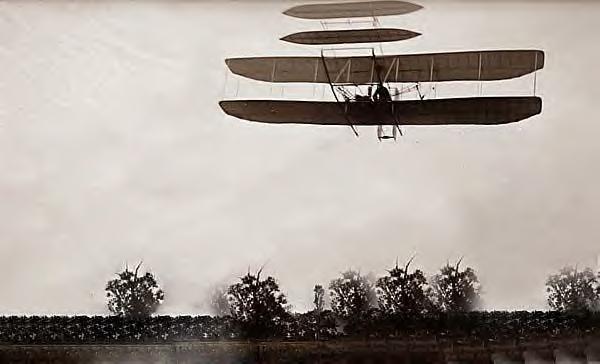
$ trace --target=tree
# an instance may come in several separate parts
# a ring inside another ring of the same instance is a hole
[[[324,298],[325,292],[324,288],[320,285],[315,285],[313,292],[314,292],[314,298],[313,303],[315,307],[314,311],[316,331],[315,329],[315,340],[319,340],[321,332],[322,318],[324,307]]]
[[[331,281],[329,287],[331,299],[331,306],[334,313],[339,317],[346,320],[360,320],[366,317],[376,301],[376,295],[373,282],[369,277],[362,276],[359,272],[351,270],[342,273],[342,277]]]
[[[377,289],[379,306],[382,311],[387,314],[420,314],[429,308],[429,300],[426,294],[425,288],[427,283],[424,273],[418,269],[410,273],[409,269],[412,259],[403,268],[399,267],[397,262],[393,269],[388,271],[388,275],[378,279],[376,285]]]
[[[314,292],[314,298],[313,302],[315,307],[315,311],[318,313],[322,312],[324,308],[324,297],[325,293],[324,288],[320,285],[315,285],[313,292]]]
[[[558,274],[550,275],[547,280],[546,284],[548,296],[547,300],[549,305],[553,310],[562,311],[577,311],[598,310],[600,307],[600,286],[597,277],[589,267],[579,272],[576,268],[567,266],[561,269]]]
[[[164,299],[164,292],[159,286],[153,274],[147,272],[142,277],[138,276],[138,272],[142,263],[140,262],[134,271],[131,271],[127,268],[123,271],[117,274],[117,278],[108,282],[106,288],[109,311],[115,315],[136,318],[148,317],[157,310]]]
[[[480,301],[480,285],[474,270],[468,266],[465,270],[460,270],[461,258],[454,267],[448,264],[440,269],[440,273],[432,277],[430,284],[431,288],[427,291],[436,309],[447,312],[468,312],[476,309]]]
[[[260,279],[261,270],[259,270],[255,276],[249,272],[244,276],[240,278],[240,282],[230,286],[228,290],[229,303],[232,317],[239,325],[245,335],[250,338],[265,338],[279,335],[283,332],[286,323],[290,317],[288,310],[286,297],[280,290],[279,286],[275,279],[270,276],[263,280]]]

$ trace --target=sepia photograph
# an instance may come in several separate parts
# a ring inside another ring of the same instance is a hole
[[[600,76],[594,67],[600,59],[600,1],[583,0],[0,0],[0,275],[0,364],[517,364],[600,364],[600,220],[600,154],[598,109]]]

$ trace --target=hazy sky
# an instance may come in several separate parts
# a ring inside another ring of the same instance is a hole
[[[387,54],[476,49],[535,48],[546,51],[546,68],[538,73],[537,92],[544,98],[543,114],[517,124],[493,127],[410,127],[397,143],[378,143],[374,128],[361,128],[360,140],[344,127],[282,126],[253,124],[226,117],[217,106],[218,99],[232,96],[236,81],[230,76],[225,88],[225,56],[317,54],[317,48],[282,43],[278,38],[293,32],[319,28],[319,23],[282,16],[290,2],[99,1],[15,1],[0,3],[0,269],[2,276],[1,313],[74,314],[106,313],[103,286],[126,264],[142,260],[158,277],[167,294],[162,313],[206,313],[205,296],[209,287],[265,265],[265,271],[276,276],[297,310],[310,307],[313,284],[326,284],[348,266],[381,275],[399,257],[401,262],[416,253],[415,264],[432,274],[441,264],[461,257],[481,275],[487,309],[545,308],[544,277],[566,264],[595,266],[600,247],[600,173],[596,169],[600,161],[598,45],[600,5],[589,2],[494,2],[421,2],[425,9],[411,15],[381,19],[384,26],[404,27],[424,35],[383,49]],[[497,87],[484,85],[483,94],[531,94],[533,77],[525,77]],[[270,87],[249,81],[240,82],[239,96],[269,95]],[[477,84],[463,86],[439,85],[439,96],[476,94]]]

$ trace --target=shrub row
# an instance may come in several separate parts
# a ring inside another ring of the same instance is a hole
[[[293,315],[281,337],[271,338],[278,340],[322,340],[358,337],[365,338],[427,340],[473,340],[487,342],[496,341],[595,336],[600,333],[600,313],[520,312],[476,312],[456,314],[441,313],[417,316],[386,316],[373,312],[367,321],[349,323],[336,320],[331,311],[324,311],[319,320],[314,312]],[[24,317],[0,317],[0,342],[6,344],[103,344],[134,343],[145,344],[197,340],[238,340],[242,338],[238,326],[228,317],[190,316],[158,316],[136,319],[122,317],[88,316],[78,316]]]

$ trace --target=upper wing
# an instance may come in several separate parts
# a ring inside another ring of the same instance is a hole
[[[321,58],[323,57],[270,57],[230,58],[225,61],[232,73],[253,79],[270,82],[299,82],[365,84],[384,82],[427,82],[480,80],[485,81],[508,79],[523,76],[544,67],[544,52],[539,50],[497,50],[493,51],[476,51],[404,55]]]
[[[268,100],[221,101],[220,106],[229,115],[246,120],[269,123],[285,123],[335,125],[346,125],[350,123],[356,125],[427,125],[466,124],[489,125],[516,122],[540,113],[543,101],[538,97],[479,97],[469,98],[394,101],[389,103],[353,102],[348,103],[326,102]]]

